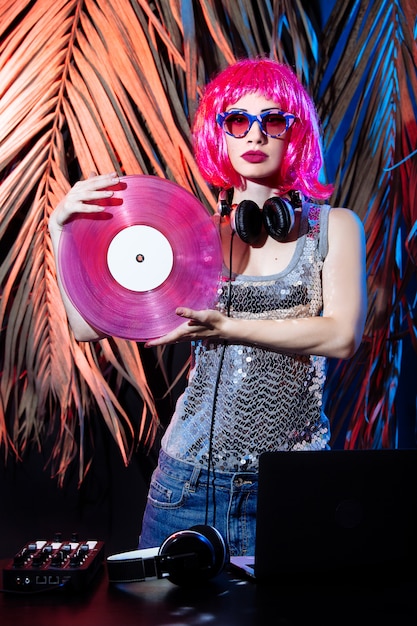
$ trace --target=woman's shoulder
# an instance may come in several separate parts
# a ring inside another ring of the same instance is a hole
[[[351,209],[343,207],[332,207],[329,211],[329,225],[331,228],[340,229],[349,228],[358,230],[363,231],[363,224],[359,216]]]
[[[328,230],[329,248],[335,251],[339,252],[343,250],[345,254],[351,253],[358,254],[366,249],[366,240],[364,227],[359,215],[352,210],[342,207],[334,207],[329,212],[329,221]]]
[[[359,240],[364,238],[364,231],[362,223],[358,215],[350,209],[342,207],[334,207],[327,204],[321,204],[308,201],[305,205],[305,212],[308,222],[307,239],[312,239],[316,241],[322,259],[326,259],[329,248],[330,241],[339,242],[344,238],[348,240]]]

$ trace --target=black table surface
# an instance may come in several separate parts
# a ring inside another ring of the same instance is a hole
[[[318,575],[299,583],[271,582],[267,584],[257,584],[228,570],[199,587],[179,587],[164,579],[117,585],[109,585],[105,564],[87,588],[82,591],[57,590],[44,593],[7,593],[3,591],[0,595],[0,625],[5,626],[154,626],[285,626],[318,624],[335,626],[356,625],[416,626],[417,622],[417,581],[414,574],[399,581],[385,581],[323,580]],[[2,572],[7,562],[0,561]]]

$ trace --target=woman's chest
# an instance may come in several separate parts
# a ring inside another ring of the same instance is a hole
[[[235,274],[250,276],[269,276],[281,273],[289,266],[296,252],[297,245],[297,241],[278,242],[268,237],[258,245],[249,245],[240,240],[235,236],[231,246],[231,242],[223,239],[223,256],[225,265]]]

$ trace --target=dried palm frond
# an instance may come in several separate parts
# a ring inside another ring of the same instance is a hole
[[[330,178],[336,180],[334,203],[352,208],[363,219],[367,240],[367,261],[369,308],[365,339],[357,355],[350,362],[337,364],[330,385],[332,414],[337,425],[335,436],[347,418],[348,422],[346,447],[390,447],[396,445],[396,391],[401,371],[402,340],[408,333],[417,350],[415,327],[415,299],[409,291],[416,271],[416,239],[415,226],[417,218],[416,195],[416,158],[408,158],[417,145],[415,114],[417,103],[416,43],[413,31],[417,9],[416,0],[394,3],[384,0],[369,2],[348,2],[339,2],[327,25],[323,38],[321,71],[317,85],[316,98],[320,104],[326,151],[327,172]],[[356,393],[338,398],[336,391],[340,384]]]

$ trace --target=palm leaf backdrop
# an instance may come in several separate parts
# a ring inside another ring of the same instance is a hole
[[[354,208],[364,222],[367,238],[369,312],[365,339],[354,360],[337,364],[329,388],[332,392],[332,411],[334,418],[351,413],[346,435],[346,447],[396,447],[398,430],[395,402],[401,369],[403,340],[407,336],[417,350],[415,309],[416,239],[416,158],[413,154],[417,144],[416,111],[417,100],[416,47],[415,37],[417,2],[339,2],[324,31],[322,51],[323,61],[316,86],[316,98],[319,102],[327,157],[327,175],[336,182],[335,204]],[[338,380],[354,391],[349,397],[335,392],[338,387]],[[342,423],[341,419],[334,430],[335,436]]]
[[[92,172],[116,171],[120,174],[144,173],[169,178],[196,194],[211,211],[216,197],[201,178],[192,155],[190,128],[200,93],[210,76],[237,58],[265,54],[290,63],[315,98],[322,119],[325,154],[324,176],[337,183],[333,202],[353,208],[363,219],[367,233],[370,306],[366,334],[361,350],[351,362],[334,364],[329,386],[329,408],[336,435],[347,423],[346,446],[395,446],[395,394],[401,367],[401,339],[409,336],[417,348],[413,284],[417,254],[416,237],[415,158],[393,167],[415,151],[417,94],[415,28],[417,0],[393,2],[344,0],[332,4],[282,0],[83,0],[0,0],[0,170],[1,174],[0,269],[0,442],[6,455],[22,457],[30,445],[41,447],[49,436],[54,438],[52,470],[62,482],[70,464],[77,462],[81,481],[93,458],[94,422],[103,417],[127,464],[136,444],[152,445],[159,418],[141,348],[136,343],[114,338],[90,344],[76,343],[68,326],[57,287],[47,224],[50,213],[75,180]],[[141,399],[137,417],[129,414],[119,396],[122,385],[131,386]]]

